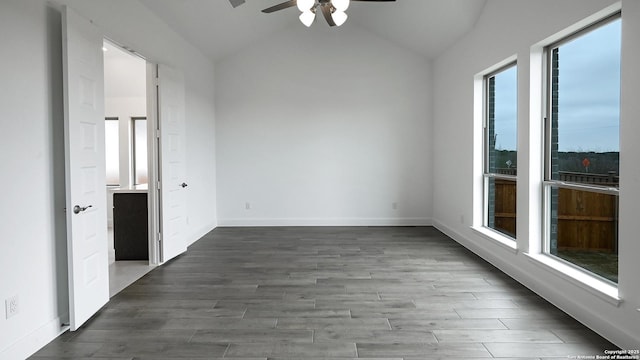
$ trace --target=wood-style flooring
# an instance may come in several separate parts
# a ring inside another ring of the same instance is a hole
[[[36,353],[33,359],[213,359],[226,358],[259,359],[484,359],[488,358],[519,359],[566,359],[571,356],[594,355],[617,348],[432,227],[283,227],[277,228],[218,228],[191,246],[188,252],[167,264],[155,269],[120,293],[78,331],[64,334]]]

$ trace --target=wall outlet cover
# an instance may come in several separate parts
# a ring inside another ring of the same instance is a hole
[[[16,315],[19,311],[19,300],[18,295],[15,295],[5,300],[6,318],[7,319],[11,318],[11,317]]]

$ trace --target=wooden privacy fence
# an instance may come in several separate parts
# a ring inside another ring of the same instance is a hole
[[[495,182],[495,228],[514,237],[516,233],[516,197],[517,189],[515,181],[496,178],[494,184]]]
[[[617,196],[607,194],[570,189],[560,188],[558,196],[558,250],[586,250],[612,252],[617,252]]]
[[[558,213],[557,232],[557,242],[559,250],[571,250],[617,252],[617,240],[618,222],[617,205],[618,197],[614,195],[571,189],[559,188],[557,209]],[[516,194],[517,186],[515,181],[495,179],[495,227],[505,233],[514,235],[516,228]],[[587,182],[591,176],[596,184],[609,184],[613,186],[617,185],[618,177],[609,175],[589,174],[580,174],[583,183]],[[561,174],[561,177],[576,178],[576,174]]]

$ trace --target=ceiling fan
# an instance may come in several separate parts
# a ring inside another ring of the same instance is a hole
[[[230,2],[233,8],[235,8],[245,3],[245,0],[230,0]]]
[[[397,0],[290,0],[262,10],[263,13],[270,13],[292,7],[297,6],[302,13],[299,18],[302,23],[308,27],[313,23],[317,11],[320,10],[322,13],[329,26],[340,26],[345,22],[348,16],[345,12],[348,8],[351,1],[384,2],[391,2]]]

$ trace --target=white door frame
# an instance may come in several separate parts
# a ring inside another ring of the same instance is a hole
[[[162,232],[161,213],[162,210],[161,205],[158,186],[160,179],[160,137],[158,117],[158,94],[157,71],[157,64],[147,61],[146,71],[147,89],[146,93],[147,103],[147,113],[148,179],[148,195],[149,256],[150,264],[159,265],[162,263],[162,256],[160,242],[160,237]]]
[[[155,129],[158,127],[157,104],[157,89],[155,80],[156,76],[153,70],[158,66],[139,53],[105,36],[104,39],[113,45],[134,56],[138,57],[146,61],[146,90],[147,146],[148,186],[147,204],[148,208],[148,233],[149,265],[157,266],[161,264],[161,249],[159,245],[159,235],[161,232],[160,216],[161,212],[161,204],[158,200],[158,190],[157,186],[160,172],[159,160],[158,155],[159,151],[157,138]]]

